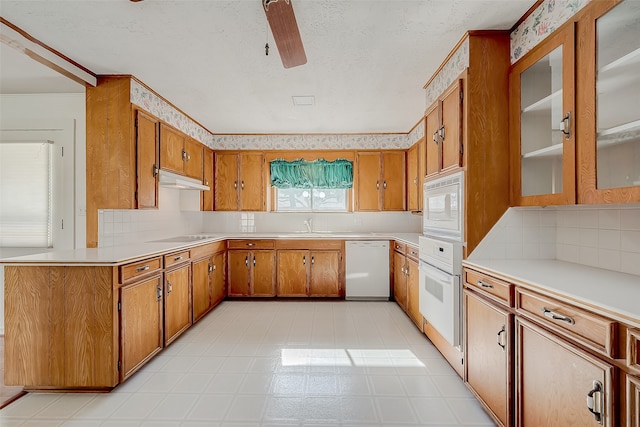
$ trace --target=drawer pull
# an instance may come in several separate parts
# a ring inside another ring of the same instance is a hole
[[[150,266],[148,265],[144,265],[146,266],[143,266],[136,268],[136,272],[140,272],[145,271],[150,269]]]
[[[493,288],[495,287],[492,284],[483,282],[482,280],[478,280],[477,283],[480,286],[484,288],[494,289]]]
[[[603,387],[601,382],[597,381],[593,381],[593,388],[588,393],[586,399],[587,407],[589,411],[593,414],[595,419],[599,424],[603,424],[603,407],[604,409],[603,400]]]
[[[174,256],[174,261],[178,261],[183,259],[183,256],[176,256],[175,258]]]
[[[251,242],[247,243],[246,242],[246,246],[250,247],[255,246],[255,243]]]
[[[569,324],[570,325],[574,325],[575,323],[574,319],[568,316],[565,316],[551,310],[543,306],[542,311],[544,315],[544,316],[553,320],[558,320]]]
[[[506,345],[504,342],[504,338],[506,330],[506,326],[504,324],[501,329],[497,334],[497,344],[501,347],[503,351],[506,351]]]

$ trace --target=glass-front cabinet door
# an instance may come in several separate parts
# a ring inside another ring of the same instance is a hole
[[[575,53],[574,44],[574,26],[568,26],[554,34],[525,56],[512,67],[510,74],[510,109],[511,168],[512,201],[514,205],[534,205],[567,204],[575,203],[574,82]]]
[[[590,15],[579,28],[579,35],[584,41],[585,56],[579,57],[580,70],[584,71],[585,85],[590,84],[578,97],[578,106],[580,113],[578,130],[580,139],[579,144],[579,166],[582,173],[579,182],[579,202],[584,203],[605,203],[640,202],[640,1],[627,0],[623,1],[603,1],[593,8]]]

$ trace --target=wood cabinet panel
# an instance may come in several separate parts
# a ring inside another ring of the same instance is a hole
[[[440,161],[439,138],[437,134],[440,127],[439,102],[437,102],[427,111],[425,119],[426,156],[426,174],[427,176],[439,173],[441,161]]]
[[[406,311],[407,309],[407,281],[405,273],[405,264],[406,256],[398,252],[394,251],[393,255],[394,265],[394,300]]]
[[[170,254],[164,255],[164,265],[166,269],[179,264],[190,261],[190,251],[186,251],[178,252]]]
[[[241,239],[235,240],[227,240],[227,247],[230,249],[271,249],[275,248],[275,240],[253,240]]]
[[[503,426],[511,426],[513,417],[512,406],[513,401],[512,386],[513,328],[513,315],[507,311],[485,301],[473,293],[465,289],[464,293],[465,351],[465,379],[474,392]]]
[[[191,300],[191,288],[190,265],[186,265],[175,270],[165,273],[165,287],[164,291],[165,295],[164,308],[164,338],[165,346],[172,342],[191,325],[192,321]]]
[[[271,250],[257,250],[252,252],[252,277],[251,296],[275,296],[275,288],[274,284],[275,272],[275,252]]]
[[[310,251],[311,260],[309,286],[309,296],[340,296],[340,251]]]
[[[406,265],[407,295],[407,313],[416,325],[422,332],[423,329],[423,317],[419,309],[419,288],[420,284],[419,279],[419,269],[418,262],[406,257]]]
[[[400,211],[405,210],[405,156],[403,152],[385,152],[382,154],[383,176],[382,182],[383,204],[383,210],[388,211]]]
[[[265,194],[266,188],[264,184],[264,164],[265,162],[263,153],[242,153],[240,157],[240,207],[242,211],[261,211],[265,210]]]
[[[463,82],[459,79],[458,82],[443,95],[441,103],[442,123],[443,130],[442,147],[442,170],[460,167],[462,164],[462,89]]]
[[[419,178],[418,166],[419,156],[419,146],[417,143],[411,146],[407,152],[406,162],[407,168],[407,179],[406,183],[407,193],[407,210],[412,211],[422,210],[419,204],[419,193],[422,189],[421,182]]]
[[[512,307],[514,299],[514,286],[511,284],[473,270],[464,269],[464,276],[465,284],[481,294],[499,303]]]
[[[212,306],[214,306],[221,302],[225,297],[227,293],[226,287],[225,260],[227,255],[223,252],[218,252],[213,256],[212,261],[211,285],[212,287],[211,294]]]
[[[214,209],[214,161],[214,152],[208,148],[204,148],[203,159],[203,184],[210,187],[210,189],[202,192],[202,203],[201,210],[206,211],[213,211]]]
[[[120,320],[120,338],[121,365],[121,382],[128,378],[163,348],[163,287],[161,274],[120,288],[120,301],[121,305]]]
[[[135,121],[136,133],[137,167],[136,165],[137,188],[136,197],[138,209],[158,208],[158,191],[159,145],[159,122],[156,118],[136,109],[136,118]]]
[[[524,320],[516,319],[517,397],[517,426],[556,426],[560,427],[611,426],[616,425],[616,414],[613,408],[614,367],[607,363],[563,341],[542,329]],[[587,407],[586,398],[594,389],[594,381],[600,381],[602,392],[593,396],[603,412],[603,424],[599,423]]]
[[[211,263],[210,258],[205,258],[192,263],[192,301],[193,321],[194,323],[202,317],[208,311],[211,306],[212,299],[211,290],[211,279],[209,270]]]
[[[215,182],[214,186],[215,210],[226,211],[231,211],[238,210],[239,203],[238,196],[238,158],[237,154],[230,154],[217,152],[215,155]]]
[[[627,376],[626,381],[626,400],[625,404],[626,410],[627,427],[640,427],[640,378],[637,377]]]
[[[381,177],[381,161],[379,153],[359,152],[356,158],[358,186],[357,188],[358,208],[359,211],[376,211],[380,210],[380,191],[381,185],[380,181]]]
[[[185,141],[185,135],[178,131],[163,123],[160,123],[160,165],[162,169],[182,174],[184,169],[183,163],[183,153]]]
[[[516,289],[516,309],[519,314],[532,318],[544,326],[549,328],[560,334],[608,357],[615,358],[614,338],[617,327],[617,322],[572,306],[566,303],[522,289]]]
[[[278,250],[277,296],[294,296],[299,297],[308,295],[308,290],[307,288],[310,260],[308,251],[300,250]]]
[[[158,272],[162,269],[162,258],[160,257],[153,258],[119,266],[120,274],[120,279],[121,283],[124,283],[146,275]]]
[[[228,296],[248,296],[250,291],[249,290],[250,281],[249,270],[249,251],[228,251]]]
[[[204,146],[192,138],[186,137],[184,144],[184,150],[185,152],[183,165],[184,173],[187,176],[202,182],[203,180],[203,162]]]

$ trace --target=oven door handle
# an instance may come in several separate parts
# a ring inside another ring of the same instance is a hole
[[[439,282],[447,284],[451,283],[451,280],[453,276],[438,269],[434,267],[423,261],[420,261],[419,267],[420,271]]]

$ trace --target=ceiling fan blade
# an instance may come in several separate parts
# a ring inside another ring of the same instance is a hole
[[[266,16],[275,42],[279,52],[285,69],[301,65],[306,64],[307,60],[293,9],[292,0],[262,0]]]

